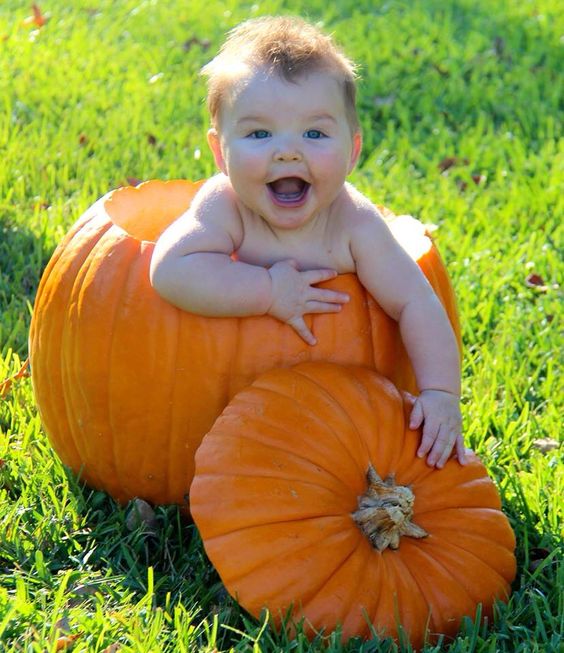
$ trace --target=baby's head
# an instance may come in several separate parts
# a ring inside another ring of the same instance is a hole
[[[312,73],[326,73],[335,78],[342,88],[348,123],[352,133],[357,132],[359,127],[355,101],[356,95],[356,66],[339,49],[331,38],[309,23],[297,17],[264,17],[247,21],[234,28],[229,34],[218,55],[201,70],[208,79],[208,94],[207,101],[213,127],[218,128],[221,120],[222,102],[228,92],[251,71],[264,69],[270,74],[275,74],[289,82],[294,82]]]

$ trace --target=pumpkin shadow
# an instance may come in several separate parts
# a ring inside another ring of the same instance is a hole
[[[193,610],[197,624],[204,618],[209,624],[215,615],[222,626],[217,633],[217,643],[222,651],[230,649],[239,641],[235,631],[243,629],[259,631],[260,623],[245,612],[226,591],[217,572],[207,558],[200,536],[194,524],[178,505],[154,506],[154,521],[132,524],[128,518],[134,510],[134,500],[125,505],[120,505],[105,492],[93,490],[83,484],[67,469],[69,483],[82,504],[81,512],[88,526],[88,549],[91,553],[88,564],[103,577],[112,579],[107,592],[134,595],[138,601],[149,599],[153,609],[161,608],[171,614],[176,609],[190,614]],[[99,590],[106,593],[102,585]]]
[[[0,214],[0,352],[3,356],[10,349],[25,359],[27,352],[27,340],[32,307],[40,277],[52,253],[47,250],[44,240],[36,235],[18,221],[12,220],[6,215]]]

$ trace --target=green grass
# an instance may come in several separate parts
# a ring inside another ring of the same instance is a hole
[[[539,439],[559,440],[562,420],[560,299],[564,164],[559,87],[563,65],[564,18],[558,0],[385,0],[309,0],[266,0],[260,4],[194,0],[85,0],[40,2],[51,19],[38,33],[20,25],[30,11],[29,3],[5,0],[0,4],[0,380],[17,372],[27,352],[27,335],[34,294],[42,271],[58,240],[83,210],[104,193],[131,178],[199,178],[213,173],[213,162],[204,142],[207,122],[198,70],[212,55],[227,29],[249,16],[267,13],[298,13],[325,24],[363,66],[359,102],[365,141],[364,154],[351,180],[375,200],[439,226],[437,240],[456,286],[464,337],[464,418],[466,439],[485,462],[502,495],[504,508],[517,535],[518,572],[511,600],[487,629],[468,622],[456,640],[425,649],[455,652],[560,652],[564,609],[562,558],[563,482],[561,448],[541,451]],[[142,651],[235,650],[298,651],[397,651],[392,641],[353,641],[343,647],[335,634],[310,643],[301,635],[291,641],[246,616],[227,596],[206,558],[195,528],[181,519],[175,507],[157,507],[158,525],[154,534],[126,528],[126,511],[102,493],[81,488],[59,463],[41,428],[29,381],[23,380],[0,403],[0,651],[55,651],[57,638],[66,632],[78,635],[73,651]],[[525,281],[532,272],[542,277],[544,288],[529,287]],[[439,167],[446,157],[456,157],[456,164],[443,172]]]

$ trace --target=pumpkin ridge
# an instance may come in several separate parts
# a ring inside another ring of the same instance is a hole
[[[456,552],[463,552],[467,558],[473,560],[473,568],[479,567],[483,567],[482,574],[488,573],[491,576],[497,578],[497,586],[505,587],[505,593],[507,594],[508,583],[505,577],[500,573],[486,561],[470,551],[459,546],[454,542],[438,536],[434,536],[433,541],[440,550],[439,555],[450,549],[457,557],[461,556]],[[452,567],[455,571],[450,571],[451,575],[455,578],[460,585],[464,587],[467,592],[469,592],[463,584],[464,575],[459,573],[460,570],[456,567]],[[476,604],[483,601],[484,597],[469,595]],[[445,567],[451,570],[451,567],[442,562],[441,558],[434,557]]]
[[[112,394],[110,391],[112,384],[112,380],[114,367],[113,363],[116,347],[117,349],[115,327],[118,317],[117,311],[115,307],[122,305],[122,298],[127,288],[129,279],[131,275],[131,267],[127,266],[128,273],[123,276],[122,285],[117,292],[114,293],[117,298],[112,313],[110,327],[111,338],[108,345],[107,378],[106,384],[107,392],[107,415],[111,431],[113,432],[115,428],[115,422],[112,416]],[[118,463],[120,457],[116,451],[116,447],[118,443],[117,439],[112,439],[111,445],[112,459],[115,475],[121,490],[127,494],[127,487],[124,481],[124,476],[123,471]],[[131,238],[131,243],[137,246],[133,248],[129,247],[130,253],[134,255],[139,247],[141,241]],[[119,241],[127,244],[129,239],[126,234],[124,239]],[[120,226],[115,225],[117,229],[123,231]]]
[[[354,589],[353,598],[349,606],[349,611],[342,623],[343,632],[351,636],[359,635],[365,638],[373,635],[374,626],[371,617],[376,611],[387,590],[386,583],[387,577],[386,566],[381,555],[375,553],[365,538],[361,536],[361,541],[366,553],[363,563],[359,569],[359,575],[355,578],[356,584],[351,583]],[[358,611],[355,610],[358,605]]]
[[[504,574],[499,569],[499,562],[496,563],[496,567],[491,566],[487,558],[483,558],[468,548],[459,544],[454,540],[449,539],[433,533],[433,541],[444,543],[445,545],[455,547],[458,551],[462,551],[474,559],[479,561],[490,569],[492,574],[496,574],[499,578],[503,579],[505,583],[510,584],[515,576],[515,572]],[[498,562],[501,557],[512,557],[511,551],[503,546],[494,542],[493,543],[489,541],[484,537],[479,537],[478,539],[488,543],[490,550],[492,549],[496,550]]]
[[[429,514],[437,512],[443,512],[455,515],[459,514],[463,511],[467,511],[470,512],[475,511],[479,511],[490,514],[494,515],[504,514],[502,510],[498,508],[490,506],[478,505],[480,506],[459,506],[440,508],[435,508],[424,513],[422,512],[419,514]]]
[[[380,365],[381,354],[377,351],[375,344],[375,335],[380,331],[377,327],[379,317],[375,308],[379,306],[379,305],[369,292],[362,286],[367,311],[367,315],[370,329],[370,334],[367,339],[369,343],[370,351],[370,359],[375,370],[379,370],[381,366]],[[386,313],[385,319],[393,320]],[[407,390],[413,390],[416,388],[410,388],[406,387]],[[389,380],[386,374],[383,375]],[[418,265],[418,260],[414,262]]]
[[[82,282],[86,277],[97,259],[97,255],[104,247],[104,241],[111,230],[111,224],[95,219],[84,224],[83,229],[94,228],[98,227],[92,239],[88,233],[82,233],[82,229],[75,235],[85,237],[84,248],[88,247],[94,241],[80,265],[72,285],[69,290],[63,314],[64,320],[60,336],[61,342],[65,341],[72,319],[73,311],[79,312],[78,307],[82,288]],[[74,350],[70,350],[71,355],[60,356],[61,376],[61,385],[66,410],[67,420],[70,426],[72,439],[77,449],[81,454],[80,458],[84,458],[82,452],[91,453],[91,446],[88,438],[84,436],[78,420],[76,418],[76,407],[73,401],[73,394],[68,392],[68,387],[75,387],[82,391],[81,385],[73,383],[75,376],[74,369],[76,365],[75,354]],[[80,476],[84,475],[89,479],[95,479],[96,484],[101,482],[98,472],[89,468],[81,467]],[[100,222],[99,227],[95,222]],[[80,369],[78,375],[80,379]]]
[[[362,537],[359,537],[355,547],[351,550],[349,554],[337,567],[332,570],[323,584],[314,595],[309,598],[306,602],[302,602],[302,610],[305,614],[315,600],[316,600],[332,579],[355,555],[362,555],[359,551],[364,545]],[[353,595],[357,587],[353,586],[349,592],[349,596]],[[343,601],[343,607],[346,609],[349,602],[347,601]],[[336,619],[336,622],[342,625],[344,620],[340,620]]]
[[[434,542],[443,543],[467,554],[493,570],[500,578],[510,583],[514,577],[514,572],[506,576],[497,569],[495,569],[489,564],[488,559],[489,551],[483,554],[487,557],[482,557],[476,553],[476,550],[461,545],[459,541],[454,535],[457,532],[453,529],[449,529],[453,534],[452,538],[439,534],[435,531],[431,534]],[[513,558],[510,550],[505,546],[483,536],[475,536],[471,533],[469,533],[472,540],[475,540],[475,544],[479,547],[480,541],[486,543],[488,548],[496,550],[496,560],[507,556]]]
[[[438,470],[430,467],[431,474],[425,474],[421,481],[416,476],[410,484],[419,497],[424,497],[427,511],[434,511],[438,509],[461,508],[460,503],[451,504],[452,500],[459,501],[452,496],[458,493],[468,494],[467,490],[474,484],[474,490],[485,490],[486,497],[480,495],[479,499],[480,503],[477,507],[491,507],[500,509],[500,503],[498,494],[490,480],[485,469],[476,456],[472,455],[463,467],[451,457],[443,469]],[[427,467],[423,460],[416,458],[422,469]],[[484,498],[488,499],[487,503],[483,503]]]
[[[43,292],[44,287],[48,285],[50,280],[51,275],[63,256],[67,247],[84,226],[88,222],[92,219],[89,214],[85,214],[75,222],[55,249],[44,270],[37,291],[38,295]],[[34,323],[30,325],[30,336],[32,339],[36,326]]]
[[[344,490],[343,498],[350,496],[350,489],[347,493],[347,486],[337,474],[333,472],[323,465],[323,461],[316,461],[302,453],[298,454],[292,452],[290,448],[284,448],[278,445],[272,445],[248,436],[242,432],[235,435],[217,428],[214,432],[223,440],[228,438],[231,439],[244,440],[254,444],[258,442],[263,446],[274,451],[279,451],[290,457],[294,460],[301,460],[305,461],[313,467],[319,467],[329,479],[334,479],[338,484],[338,486]],[[231,473],[217,472],[216,476],[240,476],[240,473],[236,472]],[[276,424],[265,424],[273,429],[283,433],[282,429],[276,427]],[[266,423],[262,417],[258,417],[256,422]],[[298,477],[296,480],[302,481]],[[311,485],[316,485],[312,481]],[[288,478],[286,475],[282,478]],[[253,474],[253,477],[258,475]],[[278,478],[273,476],[271,478]]]
[[[380,376],[378,383],[378,392],[374,393],[372,371],[362,367],[354,372],[354,391],[363,398],[363,402],[368,408],[368,412],[379,415],[377,430],[371,431],[372,436],[368,441],[363,437],[368,453],[368,463],[363,471],[363,477],[366,482],[366,470],[370,465],[375,466],[374,461],[378,467],[387,470],[385,476],[394,475],[399,467],[407,449],[406,442],[406,423],[404,411],[404,398],[393,383],[387,378]],[[381,446],[385,440],[382,436],[382,424],[387,424],[389,416],[386,412],[385,404],[391,401],[402,407],[397,413],[399,425],[397,424],[395,445],[389,452],[382,451]],[[385,394],[386,401],[382,407],[382,398]],[[357,400],[357,404],[362,402]]]
[[[322,521],[326,520],[333,521],[337,520],[340,521],[346,517],[341,513],[334,513],[336,514],[319,515],[315,515],[307,517],[301,517],[289,519],[282,519],[278,521],[261,522],[257,524],[250,524],[246,526],[237,527],[237,533],[247,531],[264,526],[271,526],[275,524],[288,524],[301,523],[308,521]],[[213,542],[229,536],[235,531],[230,530],[223,533],[216,533],[216,534],[206,538],[206,542]]]
[[[504,515],[503,511],[499,509],[488,507],[463,507],[459,508],[447,508],[441,511],[430,511],[427,513],[419,513],[425,522],[427,516],[435,517],[432,512],[443,512],[446,519],[446,523],[442,524],[441,528],[458,534],[463,528],[458,522],[452,524],[452,517],[465,517],[467,523],[473,522],[473,529],[466,531],[473,537],[491,541],[491,531],[492,525],[489,526],[490,531],[486,533],[481,533],[477,531],[474,522],[476,522],[478,517],[483,517],[491,516],[494,521],[493,527],[500,529],[500,518],[502,518],[504,526],[501,533],[498,529],[495,534],[496,542],[503,548],[509,550],[514,550],[516,542],[514,533]]]
[[[460,500],[458,496],[453,496],[454,491],[464,493],[465,497],[469,496],[478,501],[483,501],[485,496],[490,499],[500,501],[495,488],[489,479],[489,477],[476,477],[461,483],[450,486],[450,493],[445,492],[445,485],[442,489],[444,494],[437,501],[437,505],[428,509],[426,508],[429,500],[427,495],[424,501],[419,501],[419,509],[414,509],[414,514],[418,515],[422,515],[443,510],[463,507],[479,509],[485,507],[500,510],[500,506],[495,502],[491,505],[477,504],[468,504],[462,505],[456,502]],[[415,482],[412,487],[415,495],[417,496],[418,488]],[[483,490],[477,499],[475,496],[477,490]],[[434,472],[440,474],[442,470]],[[449,500],[455,503],[448,503]]]
[[[176,334],[174,349],[168,355],[171,367],[166,378],[176,379],[176,366],[175,362],[178,361],[180,346],[180,331],[179,326],[180,320],[178,319],[175,324]],[[165,482],[167,491],[167,495],[171,496],[173,494],[172,483],[175,476],[173,468],[175,462],[171,454],[171,449],[168,445],[166,448],[166,462],[164,467],[166,468],[166,478]],[[177,382],[170,382],[170,402],[171,408],[168,417],[169,425],[168,432],[173,433],[176,422],[175,417],[175,413],[176,407],[180,405],[180,402],[175,401],[175,397],[178,386]],[[151,250],[151,257],[152,253],[153,247]]]
[[[337,531],[329,536],[327,539],[323,540],[324,544],[323,549],[330,549],[332,540],[338,540],[333,546],[333,550],[341,548],[345,546],[350,538],[350,531]],[[230,585],[261,570],[271,566],[271,560],[263,560],[256,566],[242,573],[238,576],[231,576],[228,580]],[[311,539],[304,548],[299,549],[300,553],[310,550],[315,551],[319,546],[319,541],[311,543]],[[282,593],[294,580],[289,576],[285,585],[276,587],[276,593]],[[309,600],[309,597],[315,592],[310,587],[307,594],[300,596],[300,602],[302,605]],[[295,558],[295,552],[291,552],[279,557],[278,560],[282,563],[288,558]],[[347,552],[345,558],[349,557],[350,553],[348,552],[349,546],[347,545]],[[311,560],[315,561],[315,556],[311,556]],[[323,584],[326,584],[324,579]]]
[[[297,374],[305,378],[319,389],[323,394],[328,396],[334,402],[339,406],[340,411],[347,415],[347,420],[352,426],[357,436],[357,441],[361,446],[363,452],[368,460],[370,457],[370,451],[355,422],[347,412],[343,406],[340,399],[331,392],[317,379],[313,378],[298,367],[298,368],[294,370]],[[369,400],[364,387],[360,383],[354,387],[361,391],[365,400]],[[347,382],[351,382],[354,383],[355,379],[350,379],[347,374]],[[347,370],[343,370],[343,376],[346,371]],[[363,469],[360,473],[364,473]]]
[[[172,423],[171,394],[176,386],[174,366],[176,362],[171,352],[177,342],[175,329],[180,319],[180,311],[162,306],[163,302],[149,286],[148,270],[153,247],[152,243],[127,237],[125,245],[133,256],[133,262],[128,267],[121,286],[116,289],[116,311],[112,318],[112,339],[109,356],[111,368],[108,379],[112,425],[110,430],[117,430],[115,422],[122,422],[124,435],[114,449],[121,465],[122,498],[134,492],[132,476],[143,479],[143,488],[137,490],[137,495],[154,503],[163,503],[164,485],[173,483],[180,504],[184,506],[189,483],[186,477],[174,474],[165,482],[167,465],[182,463],[188,467],[188,460],[178,434],[179,426]],[[133,411],[128,401],[130,393],[137,397],[138,410]],[[177,454],[172,460],[168,449],[177,445]],[[140,324],[137,332],[131,332],[131,323]],[[142,365],[138,367],[134,355],[141,356]],[[156,313],[153,320],[146,317],[151,313]],[[160,349],[153,346],[154,342],[160,342]],[[143,421],[144,429],[136,426]],[[130,369],[138,369],[134,376]],[[177,404],[177,410],[181,410],[183,405]]]
[[[429,619],[429,606],[421,589],[417,580],[411,572],[402,555],[397,551],[387,551],[380,555],[384,556],[387,564],[385,565],[388,576],[400,577],[405,580],[405,584],[409,586],[409,602],[418,602],[417,609],[425,613],[427,623]],[[399,634],[399,625],[406,631],[408,623],[400,619],[401,610],[397,610],[399,614],[394,614],[396,628]],[[401,591],[395,591],[394,596],[396,609],[401,607],[401,600],[405,600],[405,596],[401,595]],[[418,619],[414,619],[413,627],[419,627],[423,634],[419,638],[423,640],[427,628],[417,623]],[[413,611],[408,611],[413,617]],[[396,588],[399,585],[395,584]]]
[[[278,432],[284,435],[284,430],[278,427],[275,420],[267,419],[263,416],[262,416],[256,420],[259,421],[265,426],[274,432]],[[342,485],[346,486],[336,474],[332,474],[323,464],[323,460],[317,462],[312,459],[301,454],[301,457],[320,467],[330,475],[333,475],[340,483]],[[258,441],[243,434],[239,436],[251,442],[256,442]],[[277,445],[272,445],[273,448],[277,448],[285,452],[290,452],[290,448],[283,448]],[[316,419],[316,423],[326,426],[322,421]],[[236,438],[237,436],[230,434],[228,437]],[[331,433],[333,433],[333,429],[326,429]],[[354,465],[354,460],[351,456],[351,460]],[[343,451],[347,451],[343,445]],[[312,451],[312,454],[318,452]]]
[[[229,373],[228,377],[229,381],[226,386],[222,402],[224,406],[227,406],[232,398],[238,394],[237,389],[235,385],[237,381],[237,370],[241,368],[239,361],[239,354],[245,349],[239,345],[243,340],[242,332],[243,328],[243,324],[241,320],[236,320],[234,323],[235,336],[234,334],[234,346],[232,355],[229,358]]]
[[[435,566],[441,569],[446,576],[456,585],[458,590],[464,595],[469,604],[476,606],[471,597],[448,567],[445,566],[442,561],[435,558],[425,550],[426,540],[413,544],[406,539],[405,546],[416,550],[418,554],[426,560],[429,569]],[[434,630],[438,633],[445,633],[449,631],[445,626],[437,622],[437,616],[444,624],[445,620],[442,610],[436,606],[437,593],[424,591],[431,586],[428,584],[418,584],[428,604],[430,613],[430,623],[434,625]],[[411,557],[405,556],[404,560],[412,563],[418,567],[417,561]],[[439,611],[437,615],[433,614],[435,610]],[[457,623],[454,630],[458,630],[458,623]],[[416,576],[410,567],[412,575]]]
[[[160,418],[167,421],[167,426],[164,431],[172,435],[173,429],[174,408],[177,404],[173,401],[173,397],[176,384],[174,383],[176,354],[178,350],[178,337],[176,337],[174,355],[170,347],[166,347],[166,352],[160,355],[162,359],[168,360],[168,368],[165,374],[161,377],[160,391],[167,383],[168,387],[167,392],[171,409],[166,412],[166,417]],[[130,267],[126,282],[125,288],[136,286],[135,279],[143,278],[139,272],[144,273],[149,270],[150,263],[155,243],[145,240],[136,240],[136,248],[140,253],[135,259],[134,264]],[[144,455],[139,464],[139,471],[145,478],[151,478],[154,474],[152,465],[154,464],[149,448],[142,448]],[[162,446],[159,451],[164,452],[166,460],[162,466],[163,470],[169,469],[173,462],[170,455],[170,450],[168,446]],[[175,474],[167,473],[165,484],[168,489],[176,479]],[[154,322],[153,327],[158,323]],[[178,324],[178,318],[175,323]]]
[[[400,456],[394,469],[388,472],[394,475],[398,484],[410,486],[415,490],[416,486],[421,483],[425,484],[429,476],[437,471],[437,469],[426,464],[424,460],[417,457],[416,453],[421,437],[420,431],[409,429],[409,423],[407,417],[405,420],[405,431],[403,441],[403,448]]]
[[[316,387],[317,387],[322,394],[330,398],[339,408],[339,413],[343,414],[351,425],[357,436],[357,443],[361,445],[362,450],[368,460],[370,453],[362,435],[353,419],[350,416],[342,405],[341,400],[328,390],[326,386],[316,379],[313,378],[297,366],[292,370],[297,374],[305,378]],[[340,438],[338,434],[336,434],[336,438],[342,443],[343,448],[348,449]],[[365,471],[364,469],[359,468],[360,473],[364,475]],[[348,371],[347,368],[342,368],[343,373],[344,372]],[[348,375],[346,380],[350,381]],[[323,363],[319,363],[319,365],[323,365]],[[330,366],[333,364],[326,364]]]
[[[386,622],[380,618],[382,614],[386,614],[386,604],[390,596],[393,600],[394,596],[390,592],[390,579],[391,573],[384,561],[384,555],[374,552],[379,558],[380,563],[378,571],[380,575],[378,579],[380,587],[378,599],[374,604],[373,612],[370,615],[366,610],[366,616],[367,624],[370,630],[375,630],[378,637],[385,636],[386,630]],[[379,624],[379,628],[376,630],[376,624]]]
[[[206,537],[230,530],[232,524],[238,523],[242,526],[254,525],[262,522],[280,522],[305,519],[313,517],[332,516],[338,518],[349,513],[340,505],[335,505],[335,496],[331,491],[314,484],[298,484],[279,478],[246,476],[242,477],[235,476],[224,479],[220,476],[208,476],[192,486],[192,513],[197,524],[205,523]],[[209,512],[215,510],[214,515],[223,513],[228,516],[220,522]],[[202,492],[208,492],[212,498],[206,501],[202,496]],[[279,506],[276,515],[272,515],[272,504]]]
[[[79,250],[79,256],[73,251],[72,257],[67,248],[61,246],[55,264],[48,268],[48,276],[38,289],[38,296],[44,300],[40,307],[36,299],[34,315],[45,314],[52,315],[54,297],[51,285],[51,275],[63,279],[72,272],[73,281],[67,284],[61,310],[57,310],[55,320],[32,320],[43,325],[42,332],[34,333],[30,349],[37,350],[39,346],[35,344],[35,339],[47,343],[57,342],[57,355],[53,355],[54,360],[49,356],[49,352],[55,352],[55,347],[46,348],[47,352],[45,363],[45,370],[42,375],[40,366],[43,361],[40,357],[39,367],[34,365],[35,356],[30,356],[32,364],[32,382],[42,381],[45,375],[49,375],[49,394],[54,384],[52,369],[58,371],[56,380],[65,417],[63,421],[67,424],[69,437],[64,439],[64,446],[61,445],[61,454],[70,452],[70,458],[75,462],[83,459],[69,419],[72,412],[69,407],[69,396],[64,390],[65,361],[62,349],[62,343],[64,328],[73,290],[77,275],[90,255],[91,250],[111,226],[105,223],[99,223],[97,232],[88,233],[87,228],[93,222],[102,222],[91,218],[77,221],[78,228],[72,230],[72,236],[68,242],[74,241]],[[51,416],[41,416],[49,431],[58,435],[57,422],[51,421]],[[36,386],[36,394],[44,391]],[[43,408],[50,407],[50,403],[46,401]],[[71,464],[65,455],[63,462]],[[47,298],[42,296],[48,292]]]
[[[301,529],[304,522],[309,521],[327,524],[327,529],[332,530],[328,537],[343,537],[343,515],[322,516],[278,522],[255,524],[206,538],[205,546],[209,548],[209,556],[212,561],[215,546],[225,546],[225,540],[230,547],[235,548],[238,540],[247,539],[250,532],[254,531],[259,532],[267,530],[273,525],[298,524]],[[301,542],[300,546],[292,548],[290,547],[285,551],[284,556],[294,556],[299,553],[319,545],[326,540],[327,534],[320,531],[316,539],[310,539]],[[241,568],[239,576],[229,576],[229,582],[238,578],[242,578],[251,574],[270,563],[270,553],[268,561],[262,558],[257,562],[257,558],[253,558],[253,566]]]
[[[398,484],[409,486],[413,489],[415,495],[417,494],[416,490],[419,483],[425,484],[429,476],[440,470],[438,470],[429,466],[424,461],[420,461],[425,465],[418,469],[415,477],[406,473],[409,471],[407,467],[400,464],[393,473]],[[412,461],[414,468],[421,459],[416,458],[415,465]],[[416,507],[414,507],[414,513],[420,514],[419,513]],[[417,505],[417,499],[414,504]],[[415,437],[421,437],[416,435]]]
[[[432,603],[429,597],[425,592],[423,588],[424,584],[419,581],[405,560],[404,563],[408,573],[418,591],[421,598],[426,607],[426,624],[424,632],[426,642],[428,636],[433,634],[433,630],[437,631],[440,627],[440,624],[435,624],[433,621],[433,616]],[[376,615],[372,620],[376,623]]]
[[[267,526],[270,525],[288,523],[300,523],[308,521],[328,519],[342,519],[344,516],[342,512],[335,512],[308,516],[304,517],[293,517],[274,520],[274,519],[267,522],[261,520],[260,524],[251,524],[241,527],[237,527],[237,531],[231,530],[206,537],[206,542],[211,542],[235,532],[243,532],[263,525]]]
[[[322,425],[327,432],[333,435],[336,441],[348,456],[361,476],[364,472],[350,452],[349,448],[345,446],[343,441],[335,430],[325,421],[320,418],[304,404],[300,404],[310,415],[314,423]],[[289,399],[293,399],[289,395],[277,392],[269,388],[253,384],[253,388],[257,388],[265,392],[269,392]],[[341,405],[332,397],[333,401],[338,404],[340,414],[346,417],[349,424],[351,422]],[[247,400],[242,393],[237,396],[237,402],[243,401],[251,406],[252,402]],[[261,416],[264,423],[279,430],[274,421],[268,420]]]
[[[320,488],[328,493],[335,494],[332,488],[323,486],[316,482],[309,481],[299,478],[293,479],[286,476],[277,476],[264,473],[253,473],[252,476],[235,471],[231,472],[227,471],[222,471],[214,473],[204,472],[199,473],[200,478],[244,478],[282,480],[292,482],[296,482],[300,485],[308,487]],[[350,498],[343,495],[343,499]]]

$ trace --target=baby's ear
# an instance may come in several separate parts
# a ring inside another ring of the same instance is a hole
[[[216,165],[224,174],[227,174],[224,156],[223,155],[219,134],[215,128],[210,128],[207,133],[207,138],[209,146],[213,154]]]
[[[356,131],[352,137],[352,148],[350,162],[348,172],[350,174],[356,165],[362,149],[362,135],[360,131]]]

